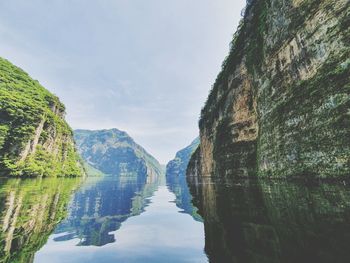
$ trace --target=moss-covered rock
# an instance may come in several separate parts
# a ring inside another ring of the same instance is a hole
[[[0,174],[4,176],[29,176],[33,177],[38,176],[77,176],[82,174],[82,171],[78,156],[75,149],[72,131],[64,118],[65,112],[65,108],[58,98],[40,85],[38,81],[34,80],[25,72],[4,59],[0,58]]]

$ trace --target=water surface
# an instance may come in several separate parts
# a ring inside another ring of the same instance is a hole
[[[36,251],[42,247],[46,242],[48,237],[55,227],[66,215],[66,206],[70,199],[72,193],[81,183],[80,179],[61,178],[43,179],[14,179],[0,178],[0,208],[1,213],[0,218],[0,262],[21,263],[32,262]]]
[[[103,263],[116,262],[212,262],[216,263],[283,262],[350,262],[350,189],[346,182],[331,183],[321,182],[315,183],[257,180],[221,180],[209,178],[196,179],[189,184],[193,198],[194,205],[185,177],[173,177],[168,174],[166,184],[163,177],[138,179],[133,176],[118,176],[90,177],[84,180],[63,178],[51,179],[0,179],[1,228],[0,243],[0,262],[23,263],[82,263],[99,262]]]
[[[176,206],[176,197],[161,180],[158,180],[144,184],[120,177],[105,177],[101,178],[89,178],[74,196],[70,205],[68,218],[57,226],[55,231],[49,238],[47,243],[36,253],[34,262],[38,263],[55,262],[65,263],[114,262],[207,262],[207,258],[204,252],[204,230],[203,223]]]
[[[325,182],[291,182],[280,180],[244,180],[214,179],[207,177],[198,181],[194,180],[190,184],[192,192],[195,197],[194,201],[199,208],[199,213],[203,216],[205,227],[205,250],[211,262],[281,262],[285,263],[306,262],[350,262],[350,189],[346,182],[329,183]]]

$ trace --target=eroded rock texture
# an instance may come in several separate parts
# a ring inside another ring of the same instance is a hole
[[[243,19],[231,45],[231,51],[224,63],[201,114],[200,125],[200,150],[194,155],[190,167],[192,174],[199,171],[201,175],[239,176],[281,177],[302,176],[328,178],[346,176],[350,174],[350,34],[350,4],[348,0],[254,0],[248,5]]]

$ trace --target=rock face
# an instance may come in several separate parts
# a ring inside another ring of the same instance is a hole
[[[115,129],[109,130],[100,130],[96,131],[84,130],[74,130],[74,137],[77,144],[78,150],[82,157],[89,165],[105,174],[108,174],[133,177],[139,175],[146,175],[150,178],[158,176],[162,174],[162,170],[161,166],[157,160],[143,149],[142,147],[135,143],[133,139],[125,132]]]
[[[246,177],[257,174],[261,177],[283,177],[302,176],[323,178],[342,177],[350,174],[350,4],[349,0],[256,0],[250,1],[238,30],[234,37],[229,55],[226,59],[201,113],[200,125],[200,148],[191,161],[191,174]]]
[[[31,79],[24,71],[16,67],[6,60],[0,58],[0,175],[31,176],[75,176],[83,174],[75,148],[72,131],[64,119],[65,113],[65,108],[58,98],[52,94],[43,87],[35,80]]]

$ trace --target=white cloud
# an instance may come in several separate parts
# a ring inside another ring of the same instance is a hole
[[[116,127],[125,130],[160,160],[164,163],[174,156],[175,152],[190,142],[198,133],[197,124],[200,110],[219,71],[222,61],[227,54],[229,43],[240,18],[240,11],[246,1],[218,0],[181,0],[173,1],[155,0],[145,1],[141,0],[91,1],[77,0],[69,2],[37,0],[12,0],[0,2],[0,54],[25,70],[50,90],[57,94],[66,105],[68,114],[67,118],[73,128],[84,128],[99,129]]]

